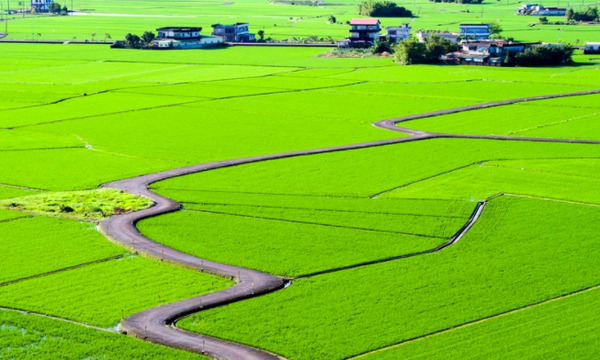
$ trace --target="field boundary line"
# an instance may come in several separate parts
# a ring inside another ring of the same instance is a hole
[[[121,327],[129,336],[138,337],[156,343],[224,359],[267,360],[282,360],[280,356],[252,347],[178,329],[172,326],[179,319],[206,309],[269,293],[284,288],[286,280],[282,278],[250,269],[218,263],[179,251],[153,241],[141,234],[136,227],[137,222],[144,219],[180,210],[182,206],[177,202],[152,192],[148,187],[152,183],[170,178],[206,171],[272,160],[375,147],[428,139],[428,136],[410,136],[399,138],[347,145],[259,156],[194,165],[107,183],[103,187],[119,189],[134,194],[146,196],[155,202],[154,207],[123,215],[113,216],[99,223],[98,229],[107,239],[121,246],[134,251],[143,256],[160,260],[171,264],[212,274],[234,280],[236,285],[227,289],[155,307],[129,316],[121,322]]]
[[[81,268],[88,266],[119,259],[126,257],[133,256],[132,254],[121,254],[123,255],[112,256],[114,257],[105,258],[75,265],[51,271],[30,276],[1,283],[0,282],[0,287],[9,286],[18,283],[34,279],[48,276],[59,273]]]
[[[2,220],[0,220],[0,224],[6,223],[18,220],[26,219],[30,219],[35,217],[33,216],[29,215],[31,216],[19,216],[19,217]],[[1,284],[0,284],[1,287],[3,285]]]
[[[0,152],[14,152],[33,151],[56,150],[71,149],[83,149],[83,147],[81,146],[65,146],[63,147],[58,147],[38,148],[17,149],[0,149]]]
[[[8,184],[4,183],[0,183],[0,187],[6,187],[24,190],[28,190],[41,191],[47,192],[51,190],[49,190],[37,188],[28,187],[19,185]]]
[[[370,199],[375,199],[382,195],[423,182],[458,171],[466,169],[470,167],[476,166],[497,167],[501,167],[509,169],[520,169],[520,168],[501,165],[489,165],[488,163],[494,162],[517,161],[549,160],[598,160],[598,157],[566,157],[556,158],[537,157],[533,158],[504,158],[490,159],[473,162],[462,166],[439,173],[423,178],[383,191],[369,196]],[[562,175],[576,177],[582,177],[594,179],[598,179],[600,178],[589,176],[572,174],[562,173],[557,173],[532,169],[525,169],[525,171],[550,173],[551,174]],[[441,200],[440,198],[435,200]]]
[[[446,242],[440,245],[435,248],[414,253],[406,254],[388,258],[366,262],[338,268],[316,272],[300,276],[292,279],[296,280],[343,271],[373,265],[424,255],[435,253],[445,249],[457,243],[472,227],[478,220],[487,204],[488,200],[488,199],[478,202],[474,210],[466,223]]]
[[[382,212],[373,212],[353,210],[335,209],[313,208],[296,207],[278,206],[243,204],[223,203],[205,202],[181,201],[181,204],[206,205],[208,206],[213,205],[221,206],[240,207],[252,207],[265,208],[278,209],[301,210],[307,210],[329,212],[345,212],[363,214],[375,214],[379,215],[402,216],[427,217],[437,218],[460,219],[464,218],[460,216],[448,215],[442,215],[418,214],[404,213]]]
[[[600,284],[596,284],[573,292],[564,294],[548,299],[537,302],[514,309],[502,312],[448,328],[410,339],[408,339],[399,343],[384,347],[351,357],[346,358],[343,360],[352,360],[359,359],[372,354],[399,347],[423,340],[441,335],[475,325],[507,316],[524,311],[526,311],[546,304],[555,302],[589,292],[600,289]]]
[[[526,198],[534,199],[538,200],[565,203],[584,206],[596,207],[600,207],[600,204],[598,204],[582,202],[567,200],[555,198],[543,197],[532,195],[521,194],[511,193],[504,193],[503,195],[515,197]]]
[[[118,333],[117,329],[104,328],[84,323],[75,321],[70,319],[58,317],[50,315],[37,312],[31,311],[15,308],[0,306],[0,311],[15,312],[20,313],[24,315],[28,315],[46,318],[54,320],[59,321],[65,322],[101,331],[111,333]]]
[[[318,226],[345,229],[359,231],[375,232],[382,233],[403,235],[436,239],[447,239],[446,237],[412,233],[372,229],[356,227],[352,227],[312,222],[297,220],[284,219],[259,216],[221,212],[209,210],[183,209],[185,211],[199,213],[206,213],[218,215],[241,217],[261,220],[287,222],[304,225]]]

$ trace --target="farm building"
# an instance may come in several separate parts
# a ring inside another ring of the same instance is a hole
[[[479,65],[498,66],[502,66],[504,59],[508,53],[520,53],[530,48],[541,45],[541,43],[520,43],[510,42],[503,40],[469,40],[461,42],[461,51],[445,54],[441,59],[447,63],[458,64]]]
[[[222,37],[206,36],[201,35],[202,27],[165,27],[157,29],[158,37],[151,42],[151,47],[161,49],[191,49],[209,47],[221,45],[223,41]]]
[[[255,34],[249,32],[249,23],[235,23],[237,24],[228,25],[216,24],[212,25],[213,31],[211,36],[217,36],[223,38],[224,41],[231,42],[251,42],[255,41]]]
[[[426,32],[420,31],[416,33],[417,38],[419,42],[424,43],[426,38],[431,37],[429,36],[435,35],[439,37],[447,40],[455,44],[457,44],[459,35],[458,33],[442,32]]]
[[[31,7],[32,11],[39,12],[48,12],[51,4],[54,3],[54,0],[31,0]]]
[[[377,19],[352,19],[351,23],[350,36],[348,39],[349,45],[352,47],[368,47],[373,45],[380,37],[380,21]]]
[[[390,37],[393,41],[395,43],[405,40],[411,37],[411,28],[410,24],[406,23],[400,26],[396,27],[386,27],[386,36]]]
[[[587,42],[584,48],[584,54],[600,54],[600,42]]]
[[[517,14],[522,15],[548,16],[566,16],[566,8],[549,7],[547,8],[542,5],[534,4],[524,4],[517,10]]]
[[[478,40],[482,40],[489,39],[490,35],[491,26],[488,24],[459,24],[460,31],[459,35],[463,38],[473,39]]]

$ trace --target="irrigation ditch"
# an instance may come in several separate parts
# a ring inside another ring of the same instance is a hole
[[[374,126],[411,135],[402,138],[251,157],[189,166],[107,183],[100,187],[119,189],[133,194],[147,196],[155,202],[154,207],[129,214],[113,216],[99,223],[98,229],[109,240],[144,256],[175,265],[235,280],[235,285],[224,290],[163,305],[134,314],[124,319],[120,325],[121,330],[132,336],[156,343],[207,355],[216,359],[236,360],[281,360],[285,358],[260,349],[180,329],[175,326],[179,319],[204,310],[271,293],[286,288],[295,279],[288,279],[246,268],[218,263],[187,254],[158,243],[146,237],[137,230],[136,223],[144,219],[181,210],[181,206],[178,202],[155,193],[147,188],[153,183],[176,177],[223,168],[272,160],[383,146],[439,138],[455,138],[593,144],[600,144],[600,141],[499,136],[444,134],[401,128],[395,124],[413,120],[513,104],[521,102],[595,94],[600,94],[600,89],[532,97],[492,102],[402,117],[376,122]],[[500,194],[478,203],[466,224],[447,242],[434,249],[301,276],[297,279],[338,271],[438,252],[458,242],[471,228],[479,218],[488,201]]]

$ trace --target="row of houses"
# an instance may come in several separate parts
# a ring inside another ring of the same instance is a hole
[[[381,22],[377,19],[372,18],[370,19],[353,19],[350,23],[351,28],[349,38],[338,43],[340,47],[369,47],[382,38],[390,38],[393,42],[397,43],[412,37],[411,27],[408,23],[395,27],[385,27],[385,34],[381,34]],[[435,34],[452,42],[457,43],[459,37],[467,39],[484,40],[490,37],[491,26],[488,24],[461,24],[459,27],[460,33],[441,32]],[[434,35],[430,32],[417,32],[416,35],[420,42],[424,42],[427,37]]]
[[[566,16],[567,8],[549,7],[544,7],[543,5],[533,4],[524,4],[515,12],[519,15],[547,16]]]
[[[209,47],[222,45],[225,42],[251,42],[255,41],[255,35],[249,32],[249,23],[236,23],[230,25],[216,24],[212,25],[213,30],[211,36],[201,35],[202,27],[165,27],[156,29],[158,36],[151,42],[150,47],[161,49],[189,49]]]
[[[527,43],[521,43],[494,39],[496,40],[463,40],[460,45],[461,47],[459,51],[447,54],[441,57],[441,60],[447,63],[456,64],[478,65],[497,66],[502,66],[505,58],[509,53],[516,54],[523,52],[531,48],[543,45],[541,42]]]

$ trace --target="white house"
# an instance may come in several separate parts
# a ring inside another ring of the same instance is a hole
[[[216,24],[212,25],[213,30],[212,35],[222,37],[224,41],[233,42],[251,42],[255,41],[255,35],[249,32],[249,23],[235,23],[237,24],[228,25]]]
[[[566,16],[566,8],[548,7],[547,8],[542,5],[534,4],[524,4],[517,10],[517,14],[522,15],[546,16]]]
[[[386,27],[386,36],[390,37],[396,43],[407,39],[411,37],[411,26],[407,23],[405,23],[398,27]]]
[[[152,41],[152,47],[160,49],[191,49],[217,46],[223,44],[223,38],[212,36],[202,36],[201,33],[202,27],[165,27],[157,29],[158,37]]]
[[[491,26],[488,24],[459,24],[460,32],[460,36],[464,38],[479,40],[489,39],[490,35]]]
[[[31,0],[31,7],[32,11],[38,12],[47,12],[49,11],[49,7],[53,2],[54,4],[54,0]]]
[[[427,38],[432,35],[435,35],[439,37],[447,40],[455,44],[457,44],[459,35],[458,33],[442,32],[426,32],[420,31],[416,33],[417,38],[419,42],[424,43],[426,38]]]

